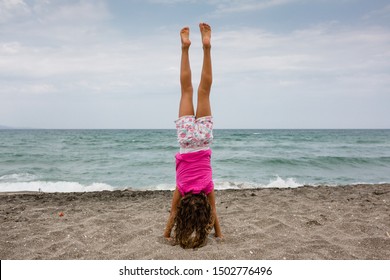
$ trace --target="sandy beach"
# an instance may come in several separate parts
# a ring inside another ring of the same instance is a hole
[[[185,250],[178,246],[172,246],[166,242],[162,235],[169,212],[172,191],[133,191],[129,190],[77,193],[0,193],[0,259],[173,259],[362,259],[390,260],[390,183],[381,185],[360,185],[336,187],[305,187],[286,189],[229,190],[217,191],[217,204],[221,225],[225,238],[222,242],[216,240],[211,233],[207,246],[194,250]]]

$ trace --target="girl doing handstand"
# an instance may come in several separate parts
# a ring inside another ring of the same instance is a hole
[[[214,226],[216,237],[223,238],[216,210],[214,187],[212,178],[211,157],[211,151],[210,147],[213,137],[212,131],[213,125],[210,102],[210,93],[212,82],[211,43],[211,27],[205,23],[199,23],[203,47],[203,64],[200,83],[197,94],[197,108],[195,114],[193,103],[193,91],[190,65],[189,60],[189,48],[191,44],[189,37],[189,27],[184,27],[180,33],[182,46],[180,75],[181,91],[181,96],[179,108],[179,117],[176,123],[177,134],[180,147],[180,152],[176,154],[176,187],[173,196],[170,214],[164,234],[165,238],[170,239],[172,230],[174,227],[174,240],[184,248],[194,248],[204,245],[208,235]]]

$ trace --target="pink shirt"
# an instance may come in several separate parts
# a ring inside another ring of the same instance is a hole
[[[177,187],[182,196],[190,192],[197,194],[203,192],[207,195],[213,190],[214,186],[212,179],[211,156],[211,150],[211,149],[194,152],[181,154],[177,153],[175,157],[176,159],[176,181]]]

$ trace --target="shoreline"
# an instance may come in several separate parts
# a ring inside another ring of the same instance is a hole
[[[0,193],[0,259],[167,259],[358,259],[390,260],[390,184],[359,184],[339,186],[304,186],[296,188],[273,188],[216,190],[217,209],[225,241],[219,242],[210,234],[207,246],[194,250],[187,250],[168,244],[162,236],[169,211],[173,191],[158,190],[148,191],[118,190],[110,191],[59,193],[30,192]]]
[[[278,186],[261,185],[254,187],[218,187],[218,183],[215,183],[215,191],[242,191],[249,190],[274,189],[274,190],[281,189],[294,189],[306,187],[314,188],[323,187],[336,188],[340,187],[369,186],[376,186],[389,185],[390,187],[390,182],[368,183],[362,182],[364,183],[357,183],[335,184],[304,184],[293,186],[288,185]],[[34,190],[0,191],[0,195],[7,195],[30,194],[73,194],[91,193],[110,192],[127,192],[125,191],[134,192],[173,192],[175,188],[159,189],[161,188],[152,189],[148,188],[144,189],[140,188],[133,188],[129,187],[125,188],[113,188],[112,189],[92,190],[54,191]],[[241,182],[236,185],[257,185],[254,183],[249,182],[247,183],[241,183]],[[32,182],[35,183],[48,183],[43,181],[42,182]]]

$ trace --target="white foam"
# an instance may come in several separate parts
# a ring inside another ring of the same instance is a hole
[[[65,182],[63,181],[53,182],[35,181],[33,182],[14,182],[0,183],[0,192],[8,192],[31,191],[54,192],[89,192],[93,191],[114,190],[112,186],[102,183],[93,183],[89,185],[84,185],[77,182]]]
[[[175,190],[175,185],[169,184],[159,184],[156,186],[151,186],[146,189],[151,190],[168,190],[170,191]]]
[[[8,180],[8,182],[2,182],[0,179],[0,192],[40,191],[45,192],[85,192],[109,190],[110,191],[121,188],[102,183],[94,183],[87,185],[76,182],[59,181],[55,182],[36,181],[24,182],[18,182],[22,178],[19,176],[5,175],[9,177],[2,178],[5,176],[0,177],[3,181]],[[215,180],[214,182],[216,190],[235,189],[244,189],[267,188],[296,188],[304,185],[297,182],[292,178],[283,179],[278,176],[267,183],[269,184],[262,184],[250,182],[237,182],[221,181]],[[171,191],[175,189],[175,185],[162,183],[153,186],[132,188],[133,187],[127,187],[136,190],[150,190],[154,191],[159,190],[169,190]]]
[[[39,178],[36,175],[28,173],[15,173],[13,174],[8,174],[1,176],[0,177],[0,182],[4,181],[7,182],[26,182],[36,180]]]
[[[275,179],[271,179],[268,184],[262,184],[251,182],[237,182],[215,181],[215,189],[219,190],[230,189],[245,189],[266,188],[296,188],[304,185],[297,182],[296,182],[294,178],[281,179],[278,175]]]
[[[275,180],[270,180],[270,182],[268,185],[262,186],[265,188],[296,188],[304,185],[297,182],[296,182],[294,178],[288,178],[285,180],[277,176]]]

